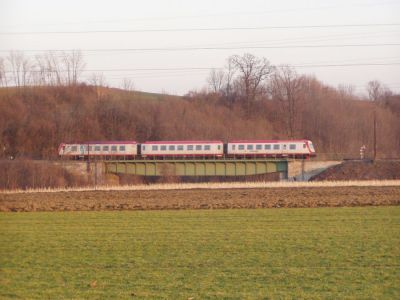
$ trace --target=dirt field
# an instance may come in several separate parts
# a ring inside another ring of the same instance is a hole
[[[374,187],[367,187],[348,187],[278,188],[256,189],[188,190],[140,191],[105,191],[53,192],[5,194],[0,194],[0,211],[80,211],[97,210],[101,211],[110,210],[151,210],[174,209],[207,209],[230,208],[268,208],[291,207],[321,207],[356,206],[400,205],[400,186]]]
[[[348,161],[343,163],[339,165],[334,166],[319,174],[315,176],[310,179],[312,181],[327,181],[350,180],[389,180],[400,179],[400,160],[393,160],[391,161]]]

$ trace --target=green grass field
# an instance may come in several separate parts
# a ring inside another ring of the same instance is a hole
[[[375,298],[400,299],[400,207],[370,207],[363,208],[274,209],[125,212],[0,213],[0,298],[28,298],[49,299],[72,298],[122,298],[213,299],[218,298],[241,299],[290,298]]]

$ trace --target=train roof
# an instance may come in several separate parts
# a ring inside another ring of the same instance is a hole
[[[131,144],[137,144],[137,142],[135,141],[89,141],[85,142],[78,142],[62,143],[66,145],[71,145],[71,144],[75,145],[79,145],[96,144]]]
[[[244,143],[242,144],[249,143],[255,143],[253,144],[260,143],[290,143],[303,142],[307,142],[310,140],[302,139],[297,139],[295,140],[234,140],[227,142],[230,143]]]
[[[144,144],[223,144],[223,142],[214,140],[210,141],[204,140],[206,141],[202,141],[196,140],[198,141],[148,141],[141,143]]]

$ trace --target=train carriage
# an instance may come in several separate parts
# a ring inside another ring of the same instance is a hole
[[[59,147],[59,155],[63,157],[75,159],[85,159],[89,157],[105,159],[122,159],[135,158],[138,153],[138,145],[136,141],[90,141],[92,142],[79,143],[61,144]]]
[[[147,141],[141,145],[141,156],[144,158],[166,158],[170,157],[175,158],[179,157],[186,158],[199,158],[222,157],[224,154],[223,145],[223,141]]]
[[[199,158],[220,158],[224,157],[233,158],[269,158],[284,158],[288,157],[299,158],[307,158],[317,156],[313,144],[310,140],[302,139],[297,140],[237,140],[231,141],[225,144],[221,141],[149,141],[139,144],[135,141],[97,141],[81,143],[64,143],[60,145],[58,150],[60,157],[75,159],[97,158],[102,159],[133,159],[138,158],[142,159],[153,158],[163,159],[172,158],[190,159]]]
[[[311,141],[307,140],[237,140],[228,142],[227,147],[227,155],[230,157],[277,157],[282,158],[287,157],[306,158],[315,156],[315,150]]]

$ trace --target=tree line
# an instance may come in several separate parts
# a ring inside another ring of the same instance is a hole
[[[104,86],[105,79],[102,75],[93,76],[92,82],[82,82],[81,77],[85,64],[80,51],[68,53],[48,53],[36,56],[34,62],[20,54],[12,53],[6,58],[0,59],[0,81],[3,87],[0,91],[0,157],[47,159],[57,158],[57,146],[62,142],[82,142],[90,140],[138,140],[216,139],[226,141],[232,139],[267,139],[306,138],[312,140],[321,156],[334,157],[358,157],[361,145],[367,145],[366,155],[371,157],[374,146],[373,130],[375,125],[378,158],[400,157],[400,95],[395,94],[378,81],[371,81],[367,87],[368,95],[359,97],[351,86],[330,87],[313,76],[299,74],[292,66],[274,66],[265,58],[260,58],[250,54],[236,55],[228,58],[225,68],[211,71],[207,79],[207,87],[199,91],[192,91],[183,97],[135,92],[131,81],[125,80],[124,89],[112,89]]]

